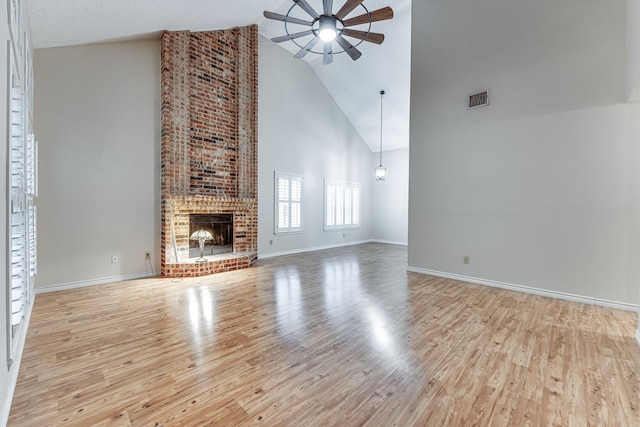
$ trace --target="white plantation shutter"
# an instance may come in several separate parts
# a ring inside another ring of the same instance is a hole
[[[352,187],[344,187],[344,225],[352,225],[352,212],[353,208],[352,203]]]
[[[29,291],[34,282],[37,272],[36,231],[36,208],[32,199],[28,200],[27,221],[27,235],[26,233],[27,245],[26,247],[27,251],[28,273],[28,282],[29,286],[27,288],[27,301],[31,300],[30,299]]]
[[[28,134],[26,142],[25,164],[26,180],[26,193],[32,197],[37,197],[36,171],[37,167],[37,143],[33,134]]]
[[[329,183],[325,183],[325,227],[332,227],[336,225],[335,218],[336,214],[335,197],[335,186]]]
[[[24,130],[24,120],[23,99],[20,87],[13,83],[11,90],[11,108],[10,112],[11,132],[11,188],[12,194],[22,194],[26,191],[25,182],[25,153]]]
[[[361,207],[360,198],[360,188],[361,187],[357,186],[352,188],[352,226],[360,226]]]
[[[18,70],[24,70],[26,75],[31,73],[31,63],[16,65],[16,60],[24,61],[24,55],[15,55],[12,42],[8,42],[8,70],[10,74],[7,91],[9,95],[8,121],[9,125],[8,218],[7,230],[9,245],[8,251],[10,265],[6,281],[10,298],[10,305],[7,315],[7,320],[11,326],[7,342],[8,359],[10,364],[15,357],[17,339],[21,334],[21,327],[25,318],[27,305],[31,298],[31,291],[37,271],[36,210],[34,199],[37,195],[37,144],[33,134],[28,135],[30,128],[28,120],[32,107],[26,99],[24,86],[22,86]]]
[[[336,226],[340,226],[344,224],[344,186],[335,186],[335,220]]]
[[[324,215],[325,219],[324,230],[356,228],[360,227],[361,203],[360,196],[361,192],[359,183],[345,182],[325,179],[325,192]]]
[[[37,195],[37,180],[36,176],[37,168],[37,143],[33,134],[29,134],[26,141],[26,153],[25,157],[26,175],[25,179],[26,189],[26,252],[28,270],[27,275],[26,300],[29,302],[31,298],[30,292],[34,285],[35,277],[37,273],[36,238],[36,207],[34,203],[34,199]]]
[[[10,183],[11,187],[10,218],[11,250],[11,325],[17,327],[23,319],[27,285],[27,247],[26,189],[26,165],[24,112],[23,95],[15,74],[12,79],[10,107],[11,139],[10,143],[11,159]]]
[[[297,232],[302,231],[302,176],[275,172],[275,179],[276,197],[275,204],[276,208],[275,219],[275,234]]]
[[[300,231],[302,223],[301,213],[302,191],[302,178],[290,176],[290,226],[293,231]]]
[[[25,294],[26,288],[26,260],[25,229],[24,212],[12,213],[11,258],[11,322],[12,326],[16,326],[20,324],[24,315],[24,308],[26,296]]]
[[[277,231],[289,229],[290,223],[289,196],[290,192],[290,184],[289,179],[285,176],[277,176],[277,185],[278,197],[277,201],[278,205],[278,214],[277,216],[278,220]]]

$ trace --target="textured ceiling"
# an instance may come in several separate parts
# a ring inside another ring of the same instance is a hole
[[[263,18],[262,11],[267,10],[285,14],[293,3],[288,0],[63,0],[25,0],[32,31],[32,40],[35,48],[55,47],[157,36],[161,30],[184,30],[199,31],[223,29],[258,23],[260,34],[268,38],[284,34],[284,24]],[[332,64],[323,67],[321,55],[307,55],[306,60],[373,152],[379,151],[380,137],[380,89],[387,91],[384,97],[383,150],[387,150],[409,146],[410,46],[411,0],[365,0],[363,4],[371,11],[390,5],[396,13],[393,20],[373,23],[371,31],[385,33],[385,41],[381,46],[364,42],[357,47],[363,54],[359,60],[353,61],[345,54],[336,55]],[[295,54],[298,48],[290,41],[279,45]],[[318,11],[322,11],[322,0],[307,0]],[[343,4],[345,0],[334,0],[334,12]],[[362,10],[356,9],[350,16],[361,14]]]

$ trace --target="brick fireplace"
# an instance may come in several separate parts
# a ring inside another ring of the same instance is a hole
[[[191,277],[250,267],[257,259],[257,31],[256,25],[228,30],[203,32],[164,32],[161,41],[161,109],[162,115],[161,182],[162,191],[161,274],[167,277]],[[189,255],[189,218],[190,214],[231,214],[233,219],[233,252],[219,255],[206,256],[208,262],[196,263]]]

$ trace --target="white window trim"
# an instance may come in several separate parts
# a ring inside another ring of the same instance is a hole
[[[362,218],[362,199],[361,184],[356,182],[352,182],[328,179],[325,178],[324,185],[323,215],[324,219],[324,231],[355,229],[361,228]],[[335,212],[329,213],[327,203],[329,195],[327,190],[330,186],[341,189],[343,196],[347,190],[351,194],[357,189],[357,204],[352,196],[350,205],[346,203],[346,198],[343,198],[340,208],[342,213],[342,221],[337,221]],[[354,208],[357,208],[357,223],[353,221],[353,213],[351,215],[351,223],[345,219],[345,212],[353,212]]]
[[[303,233],[303,201],[304,197],[303,186],[303,175],[274,171],[274,234],[277,235]],[[300,201],[291,201],[290,193],[288,198],[281,200],[279,197],[279,180],[283,178],[288,179],[290,184],[292,180],[298,180],[300,184]],[[280,214],[279,209],[281,201],[289,204],[288,216],[289,214],[288,222],[289,226],[280,228],[279,223]],[[291,206],[294,202],[299,204],[299,227],[291,227],[291,215],[292,211]]]

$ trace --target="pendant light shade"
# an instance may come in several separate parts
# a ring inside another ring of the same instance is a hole
[[[380,94],[381,99],[380,104],[380,140],[379,161],[379,165],[374,169],[375,173],[375,177],[376,181],[384,181],[386,177],[386,168],[382,164],[382,139],[383,134],[382,133],[383,111],[383,96],[385,93],[385,91],[381,89]]]

